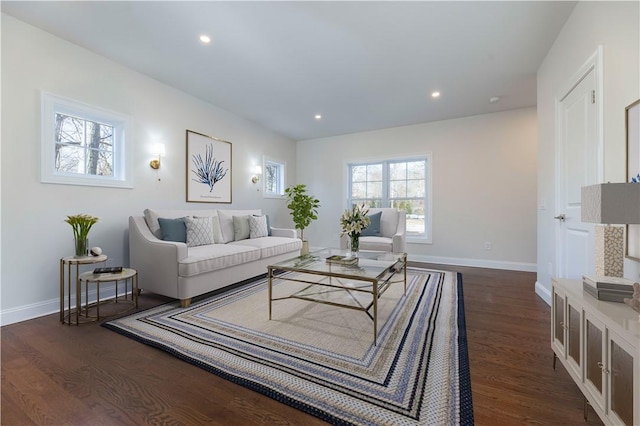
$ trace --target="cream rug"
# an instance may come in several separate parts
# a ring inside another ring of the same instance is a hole
[[[105,327],[166,351],[206,370],[335,424],[415,425],[472,424],[473,420],[464,317],[461,276],[448,272],[408,268],[406,295],[401,283],[394,284],[380,297],[378,305],[378,343],[374,345],[372,320],[364,312],[294,299],[273,301],[272,320],[268,320],[268,296],[265,278],[228,291],[202,298],[183,310],[177,301],[106,323]],[[286,296],[301,288],[301,284],[278,280],[274,288],[274,296]],[[331,296],[349,299],[350,295],[344,292]]]

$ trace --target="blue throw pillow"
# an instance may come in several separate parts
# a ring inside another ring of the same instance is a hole
[[[370,218],[370,225],[361,232],[361,236],[381,236],[381,218],[382,212],[378,212],[367,216]]]
[[[167,241],[181,242],[186,243],[186,217],[174,219],[158,218],[161,234],[161,239]]]

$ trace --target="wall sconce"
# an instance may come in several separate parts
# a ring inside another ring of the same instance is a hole
[[[154,159],[150,161],[150,167],[155,170],[159,169],[160,167],[161,161],[161,157],[166,155],[165,150],[165,148],[164,144],[157,144],[155,148],[155,150],[157,153],[157,159]]]
[[[257,165],[254,168],[254,174],[251,179],[252,183],[256,184],[260,179],[260,175],[262,174],[262,170],[261,166]]]

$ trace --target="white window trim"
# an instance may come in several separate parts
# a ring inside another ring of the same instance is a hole
[[[42,91],[41,96],[41,182],[46,183],[123,188],[133,188],[133,120],[129,116],[74,100]],[[93,121],[107,123],[114,126],[114,132],[116,132],[113,161],[114,175],[110,177],[102,176],[82,175],[70,173],[56,172],[55,165],[54,126],[53,122],[55,112],[61,112]]]
[[[263,198],[281,199],[285,198],[284,190],[287,186],[286,179],[286,172],[287,166],[286,162],[276,158],[264,155],[263,158],[262,170],[263,170],[263,179],[262,177],[263,185]],[[281,189],[282,193],[280,194],[267,193],[266,188],[266,179],[264,175],[266,172],[266,166],[267,162],[276,163],[282,166],[282,187]]]
[[[427,164],[426,171],[426,176],[427,182],[425,186],[426,206],[425,235],[419,237],[406,234],[408,243],[423,244],[432,244],[433,238],[433,217],[432,213],[433,209],[432,183],[433,155],[431,151],[425,153],[409,155],[398,157],[381,157],[358,159],[348,160],[344,161],[343,165],[344,186],[343,190],[345,195],[343,198],[344,202],[343,209],[347,209],[350,196],[350,185],[349,166],[357,164],[366,164],[378,162],[409,161],[417,159],[426,159]]]

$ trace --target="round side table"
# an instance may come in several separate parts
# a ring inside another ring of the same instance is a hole
[[[96,301],[94,305],[96,308],[96,321],[100,320],[100,284],[107,282],[115,282],[115,297],[107,302],[120,303],[132,303],[133,307],[128,307],[124,310],[112,313],[111,315],[121,314],[130,310],[138,307],[138,278],[136,269],[127,268],[123,268],[122,272],[95,274],[91,271],[80,274],[79,279],[79,285],[81,289],[83,282],[85,285],[85,309],[84,318],[90,318],[88,310],[92,307],[88,301],[89,283],[95,283],[96,287]],[[118,282],[124,282],[124,293],[122,297],[118,295]],[[128,283],[131,282],[131,300],[128,300]]]
[[[80,294],[79,275],[79,269],[80,265],[86,265],[104,262],[108,259],[107,255],[103,254],[97,256],[90,256],[82,257],[68,256],[60,259],[60,322],[63,323],[79,325],[80,304],[81,300]],[[75,322],[72,322],[72,309],[71,305],[72,293],[72,266],[75,266],[75,287],[76,293]],[[65,297],[67,300],[67,306],[65,311]],[[65,290],[65,283],[66,285],[66,293]]]

